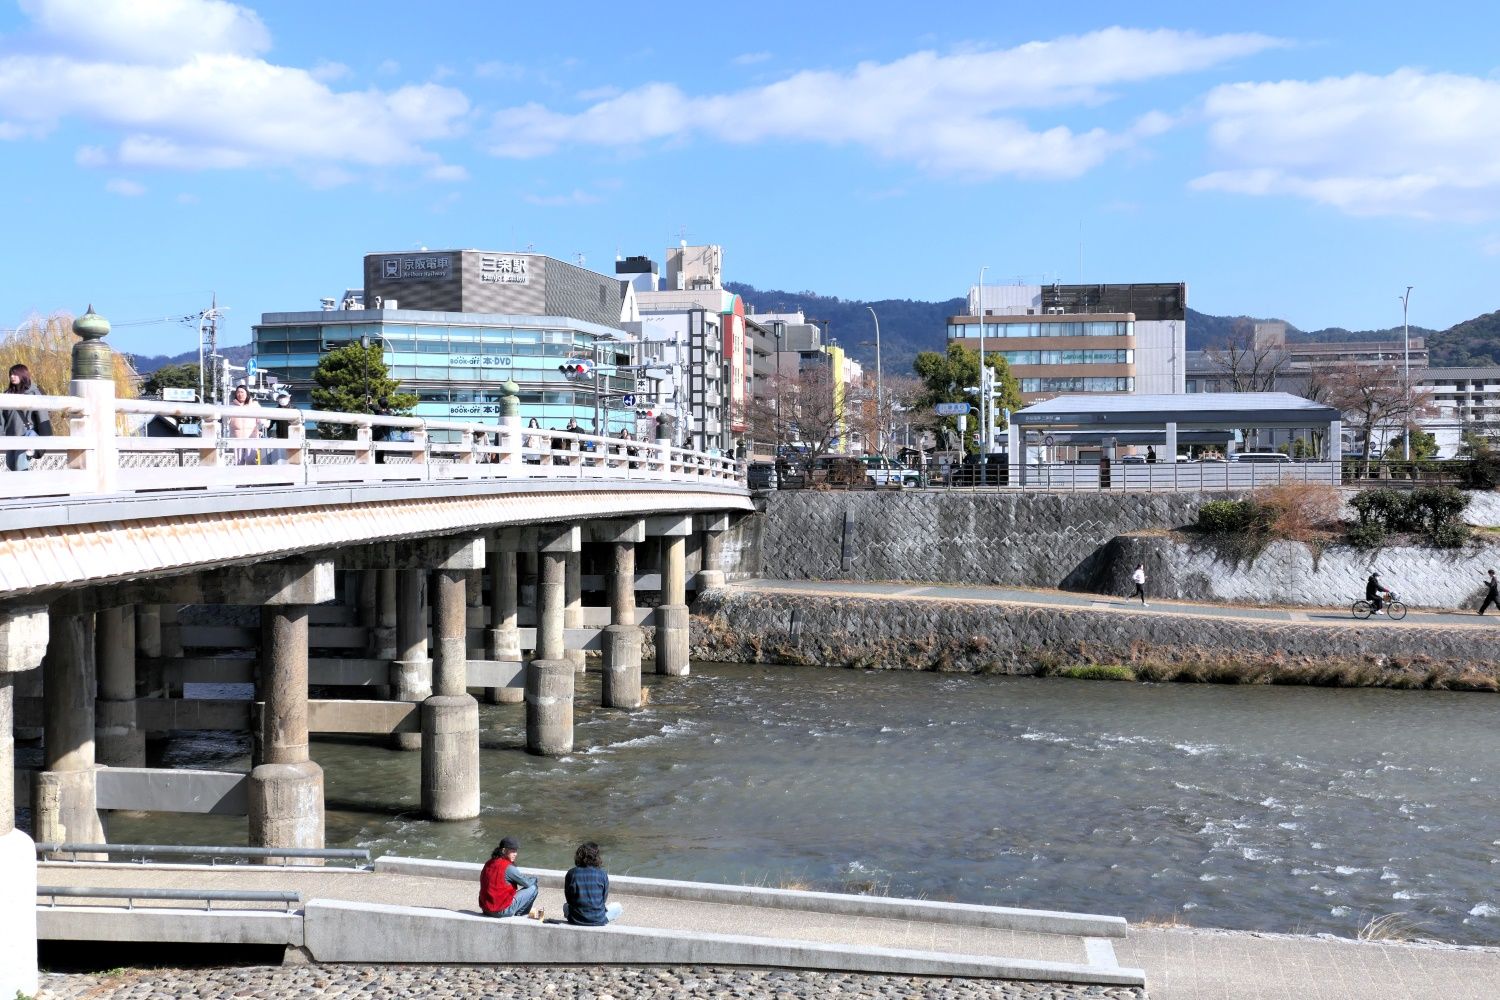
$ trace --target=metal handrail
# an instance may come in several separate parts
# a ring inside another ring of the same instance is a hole
[[[64,842],[39,842],[35,844],[36,854],[134,854],[142,859],[149,857],[189,856],[208,857],[211,864],[217,864],[220,859],[248,859],[274,857],[334,860],[370,861],[369,849],[347,848],[243,847],[232,846],[192,845],[96,844]]]
[[[37,885],[36,896],[51,898],[50,906],[56,906],[57,897],[109,899],[126,899],[126,908],[133,910],[134,900],[203,900],[205,910],[211,910],[213,902],[272,902],[285,904],[287,911],[301,902],[301,893],[297,891],[271,890],[213,890],[71,886]]]

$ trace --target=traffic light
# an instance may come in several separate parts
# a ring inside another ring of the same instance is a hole
[[[571,380],[585,380],[591,378],[593,374],[593,363],[585,359],[572,358],[566,361],[558,366],[558,370],[567,378]]]

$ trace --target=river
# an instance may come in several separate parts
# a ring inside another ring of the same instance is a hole
[[[419,756],[351,740],[315,741],[313,755],[326,771],[328,846],[363,846],[375,852],[480,861],[505,833],[522,839],[522,865],[565,868],[578,841],[596,838],[615,873],[917,896],[942,900],[1098,912],[1202,926],[1352,936],[1369,919],[1396,912],[1420,934],[1468,944],[1500,945],[1500,747],[1496,698],[1488,695],[1252,686],[1164,685],[698,663],[691,678],[649,678],[653,704],[636,715],[597,709],[597,674],[580,683],[575,754],[552,761],[523,753],[524,708],[481,705],[483,813],[475,822],[429,823],[419,816]],[[113,841],[245,843],[243,818],[119,815],[110,826]],[[173,766],[247,768],[248,746],[242,735],[196,734],[165,743],[160,761]]]

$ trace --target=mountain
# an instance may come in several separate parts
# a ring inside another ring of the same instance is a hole
[[[136,371],[144,376],[168,365],[191,363],[196,364],[200,360],[196,350],[174,355],[130,356]],[[220,354],[236,365],[241,366],[250,358],[252,349],[250,344],[220,347]]]

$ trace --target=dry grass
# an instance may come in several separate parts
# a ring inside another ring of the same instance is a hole
[[[1255,491],[1253,499],[1271,537],[1313,544],[1325,542],[1339,529],[1342,498],[1339,490],[1329,484],[1311,483],[1287,483]]]
[[[1421,933],[1423,925],[1403,912],[1396,912],[1370,919],[1357,931],[1356,938],[1361,941],[1410,941],[1423,939],[1427,936]]]

